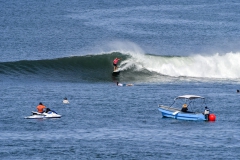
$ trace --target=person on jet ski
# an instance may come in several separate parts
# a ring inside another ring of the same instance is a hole
[[[37,110],[39,113],[43,113],[45,108],[47,108],[40,102],[38,106],[37,105]]]
[[[58,113],[56,112],[55,111],[50,109],[51,108],[46,108],[45,113],[47,113],[51,114],[52,112],[56,114]]]
[[[52,110],[50,108],[46,108],[45,112],[47,113]]]

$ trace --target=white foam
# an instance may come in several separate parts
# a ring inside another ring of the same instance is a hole
[[[183,76],[190,77],[223,78],[229,78],[231,79],[240,78],[240,53],[233,53],[232,52],[221,55],[217,53],[213,55],[208,56],[200,55],[196,55],[185,57],[177,57],[157,56],[141,54],[131,54],[132,58],[126,60],[121,62],[120,66],[123,70],[135,67],[136,70],[146,69],[150,71],[159,73],[165,75],[176,77]]]

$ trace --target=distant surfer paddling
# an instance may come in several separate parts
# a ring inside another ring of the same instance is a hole
[[[120,59],[116,57],[113,61],[114,71],[115,71],[119,68],[117,66],[118,62]]]
[[[133,84],[124,84],[117,82],[117,86],[133,86]]]

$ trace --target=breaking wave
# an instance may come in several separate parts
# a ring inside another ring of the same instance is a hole
[[[120,79],[123,81],[137,81],[146,82],[177,79],[182,78],[186,78],[229,79],[240,79],[240,74],[239,70],[240,66],[240,53],[228,53],[221,55],[216,53],[216,54],[210,56],[196,55],[184,57],[178,56],[160,56],[148,54],[113,52],[109,53],[105,53],[97,55],[74,56],[54,59],[40,60],[25,60],[13,62],[0,62],[0,76],[5,76],[21,78],[31,78],[40,80],[42,79],[56,81],[71,81],[75,82],[88,81],[94,82],[109,81]],[[111,75],[113,67],[112,64],[112,60],[116,57],[120,57],[121,59],[119,66],[121,69],[121,73],[118,77],[114,77]]]

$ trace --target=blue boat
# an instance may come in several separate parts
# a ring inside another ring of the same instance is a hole
[[[184,96],[179,96],[174,99],[174,103],[170,106],[159,105],[159,106],[158,110],[161,112],[163,117],[174,118],[174,119],[185,120],[204,121],[209,120],[209,114],[210,116],[209,110],[206,106],[205,102],[205,98],[200,96],[194,95],[182,95]],[[182,108],[179,107],[182,106]]]

